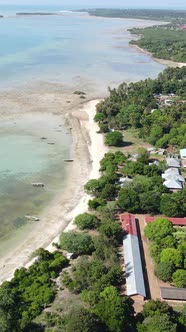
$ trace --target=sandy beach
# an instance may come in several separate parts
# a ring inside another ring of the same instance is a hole
[[[38,248],[43,247],[49,250],[54,250],[52,243],[58,241],[61,232],[70,230],[74,228],[73,221],[75,216],[87,210],[87,204],[89,197],[84,191],[83,187],[87,180],[91,178],[99,178],[99,163],[103,156],[107,152],[107,148],[104,144],[103,137],[101,134],[97,134],[98,127],[94,120],[93,121],[96,110],[96,105],[99,100],[93,100],[85,103],[81,108],[73,109],[73,111],[68,113],[67,120],[72,128],[73,145],[73,149],[72,153],[74,162],[69,164],[69,169],[67,182],[67,186],[65,192],[61,197],[57,197],[41,215],[37,226],[24,242],[19,245],[13,252],[9,252],[8,255],[0,260],[0,284],[5,280],[10,280],[16,268],[23,266],[28,266],[32,263],[31,256],[32,252]]]

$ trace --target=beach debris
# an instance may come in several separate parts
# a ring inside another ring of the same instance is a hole
[[[64,162],[73,162],[75,160],[71,159],[64,159]]]
[[[40,221],[40,219],[38,217],[29,215],[25,215],[25,218],[32,221]]]
[[[48,137],[42,137],[39,139],[44,140],[48,139],[46,138]]]
[[[38,187],[43,188],[44,187],[44,183],[32,183],[33,188],[34,187]]]
[[[54,145],[56,143],[52,142],[47,142],[48,145]]]

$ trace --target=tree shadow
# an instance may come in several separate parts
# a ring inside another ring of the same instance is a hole
[[[129,141],[124,141],[121,145],[121,147],[126,147],[134,145],[134,143]]]

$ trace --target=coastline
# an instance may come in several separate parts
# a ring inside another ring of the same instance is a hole
[[[154,57],[152,53],[142,48],[137,45],[131,45],[130,43],[130,46],[135,48],[136,49],[140,52],[144,54],[146,54],[150,56],[154,61],[163,65],[169,66],[174,68],[177,67],[181,68],[185,66],[186,66],[186,63],[177,62],[170,60],[161,59]]]
[[[30,256],[33,251],[40,247],[43,247],[51,251],[56,249],[52,245],[53,242],[58,242],[61,231],[66,231],[74,229],[73,220],[76,215],[86,211],[89,197],[84,191],[83,184],[91,178],[99,178],[99,163],[103,156],[108,150],[104,143],[102,134],[97,134],[98,126],[93,120],[96,110],[96,104],[100,101],[96,99],[85,103],[80,109],[74,110],[67,116],[67,120],[72,127],[73,147],[73,152],[74,161],[69,167],[67,182],[67,186],[64,194],[60,197],[56,198],[46,210],[41,214],[41,220],[28,238],[15,249],[6,256],[0,259],[0,270],[1,268],[0,283],[1,283],[5,280],[11,280],[15,270],[23,266],[27,267],[31,265],[33,261]]]

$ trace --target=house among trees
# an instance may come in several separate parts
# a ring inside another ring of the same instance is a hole
[[[168,287],[160,287],[160,293],[161,299],[169,301],[186,301],[186,288],[182,288]]]
[[[185,181],[184,177],[180,174],[178,168],[176,168],[172,167],[168,169],[162,174],[162,178],[164,179],[163,185],[167,187],[167,188],[173,190],[171,191],[176,191],[183,188]]]
[[[123,242],[124,256],[124,260],[126,280],[127,295],[138,301],[143,301],[146,296],[146,293],[144,279],[142,264],[140,249],[136,221],[135,216],[129,213],[124,213],[120,215],[120,219],[124,233]]]

